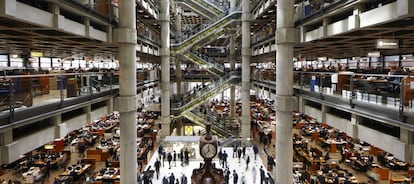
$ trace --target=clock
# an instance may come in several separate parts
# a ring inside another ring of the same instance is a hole
[[[211,143],[207,143],[203,145],[202,144],[201,150],[201,154],[203,157],[211,159],[212,158],[216,155],[217,151],[217,149],[215,145]]]

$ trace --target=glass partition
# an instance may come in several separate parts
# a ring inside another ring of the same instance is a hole
[[[45,74],[12,75],[9,75],[0,77],[0,114],[9,113],[22,109],[34,106],[42,105],[50,103],[60,102],[62,103],[66,100],[77,97],[94,95],[106,91],[112,91],[118,82],[117,81],[117,73],[107,72],[91,72],[89,73],[67,73]]]

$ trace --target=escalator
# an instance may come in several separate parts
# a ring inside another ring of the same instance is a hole
[[[214,4],[206,0],[184,0],[184,2],[185,2],[197,9],[202,10],[206,12],[208,12],[216,17],[224,13],[224,12],[225,11],[218,7]]]
[[[176,117],[177,117],[181,116],[184,112],[189,111],[200,105],[214,96],[229,88],[230,87],[232,83],[236,83],[240,82],[241,77],[237,75],[228,75],[224,76],[220,79],[214,82],[202,89],[194,93],[182,100],[171,104],[171,114],[172,114]]]
[[[212,123],[211,124],[211,130],[212,132],[220,137],[230,137],[232,136],[231,129],[227,128],[225,124],[218,124],[214,122]],[[206,120],[196,115],[190,111],[187,111],[183,113],[182,116],[195,123],[196,124],[205,128],[205,126]]]
[[[187,2],[183,0],[176,0],[176,3],[179,5],[189,9],[193,12],[194,12],[199,15],[206,18],[207,19],[215,19],[218,15],[215,14],[210,11],[203,8],[201,9],[197,8],[197,6],[194,6]]]
[[[179,43],[173,44],[171,46],[171,52],[176,54],[180,54],[183,53],[202,41],[203,41],[207,38],[212,39],[218,38],[211,36],[223,31],[225,27],[231,24],[236,21],[239,21],[241,15],[241,11],[239,9],[238,11],[234,11],[229,14],[228,14],[223,17],[219,17],[217,21],[213,21],[208,25],[201,25],[197,28],[196,28],[190,33],[183,35],[188,38]]]
[[[220,64],[212,59],[204,55],[200,54],[198,54],[198,55],[189,51],[188,51],[183,54],[183,55],[186,59],[200,66],[201,66],[213,74],[217,76],[223,76],[224,72],[224,66]]]

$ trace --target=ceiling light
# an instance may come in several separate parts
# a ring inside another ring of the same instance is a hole
[[[141,10],[138,10],[139,13],[143,13],[145,11]]]
[[[149,15],[144,15],[145,18],[149,18]]]

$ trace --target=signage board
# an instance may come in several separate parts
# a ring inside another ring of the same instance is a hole
[[[376,48],[379,49],[395,49],[399,48],[399,40],[395,39],[377,39],[376,42]]]

